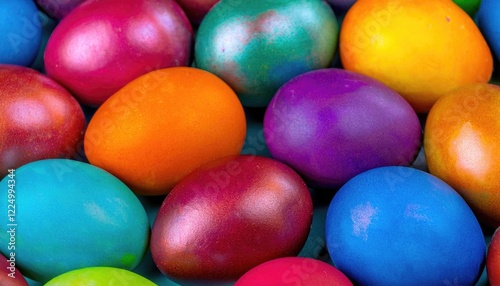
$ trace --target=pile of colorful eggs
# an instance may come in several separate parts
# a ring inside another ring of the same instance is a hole
[[[0,169],[1,179],[0,285],[146,285],[500,285],[500,230],[500,177],[500,90],[493,70],[500,65],[500,0],[251,0],[0,0]]]

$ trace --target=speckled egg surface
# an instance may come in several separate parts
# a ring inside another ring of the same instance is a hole
[[[204,18],[198,31],[195,44],[195,58],[197,67],[211,72],[217,75],[227,82],[235,90],[244,106],[266,106],[278,88],[287,81],[299,74],[315,69],[328,67],[333,59],[337,44],[338,26],[335,15],[327,3],[319,0],[305,1],[296,0],[278,1],[257,0],[253,1],[242,1],[222,0],[216,4]]]

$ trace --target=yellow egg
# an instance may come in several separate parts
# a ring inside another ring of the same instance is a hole
[[[459,7],[450,0],[417,1],[413,0],[358,0],[345,16],[340,35],[340,56],[344,68],[364,74],[379,80],[398,92],[410,103],[417,112],[428,112],[437,99],[446,92],[471,83],[485,83],[489,81],[493,68],[492,54],[483,36],[471,18]]]

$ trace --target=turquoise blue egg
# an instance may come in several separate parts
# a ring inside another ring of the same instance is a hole
[[[50,159],[29,163],[12,172],[0,182],[0,187],[4,196],[0,201],[1,210],[15,209],[15,215],[2,215],[2,229],[6,226],[10,232],[4,231],[0,232],[0,250],[3,255],[8,257],[11,251],[15,253],[16,265],[24,275],[31,279],[44,283],[60,274],[76,269],[94,266],[107,266],[131,270],[141,261],[148,247],[150,229],[146,212],[139,200],[126,185],[107,172],[89,164],[66,159]],[[12,246],[11,233],[14,233],[14,250]],[[8,200],[8,191],[15,196]]]
[[[33,0],[2,0],[0,3],[0,35],[0,63],[5,64],[12,64],[24,66],[30,66],[36,57],[41,42],[42,26],[39,12]]]

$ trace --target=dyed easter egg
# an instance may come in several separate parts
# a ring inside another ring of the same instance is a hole
[[[500,226],[500,167],[500,145],[498,139],[500,135],[500,87],[490,84],[479,84],[461,88],[447,94],[440,99],[431,110],[427,118],[424,135],[424,148],[430,172],[445,181],[458,191],[468,203],[481,221],[494,227]]]
[[[60,22],[49,39],[45,52],[45,65],[46,73],[67,88],[84,104],[95,106],[102,104],[106,99],[129,82],[141,75],[156,69],[189,64],[192,35],[192,28],[186,16],[178,4],[172,0],[157,1],[153,0],[88,0],[81,4],[69,15]]]
[[[411,168],[390,166],[372,169],[355,177],[345,184],[335,195],[329,207],[326,222],[326,238],[328,250],[336,267],[345,274],[357,285],[474,285],[483,270],[486,246],[481,228],[474,214],[459,194],[444,182],[428,173]]]
[[[421,135],[421,128],[417,115],[408,103],[398,94],[379,82],[366,76],[341,69],[324,69],[306,73],[296,77],[281,87],[272,100],[266,111],[264,122],[264,133],[268,147],[272,156],[294,168],[313,186],[324,188],[337,188],[359,173],[377,167],[391,165],[410,165],[419,151]]]
[[[199,25],[205,16],[208,12],[219,0],[176,0],[183,9],[193,25]]]
[[[195,42],[195,58],[197,67],[211,72],[219,76],[235,90],[244,106],[266,106],[280,86],[295,76],[311,70],[328,67],[332,61],[336,48],[338,33],[338,26],[335,15],[327,3],[319,0],[305,1],[296,0],[288,1],[270,1],[266,0],[244,1],[221,0],[210,10],[200,25]]]
[[[80,4],[86,0],[36,0],[37,4],[50,16],[54,18],[59,20],[65,17],[70,12]]]
[[[488,278],[490,285],[500,285],[500,232],[498,228],[495,232],[488,248],[486,265],[488,276]]]
[[[334,267],[324,262],[315,259],[300,257],[286,257],[272,260],[264,263],[250,270],[237,280],[235,286],[271,285],[278,286],[294,285],[311,286],[325,285],[348,286],[353,285],[344,274]]]
[[[0,176],[5,176],[9,168],[15,168],[32,161],[43,159],[64,157],[68,158],[76,156],[78,148],[82,148],[85,119],[82,109],[76,100],[72,97],[70,93],[53,80],[32,69],[13,65],[0,65]]]
[[[167,194],[176,183],[186,175],[203,164],[222,157],[239,154],[245,141],[246,124],[244,111],[236,95],[227,84],[213,74],[198,69],[186,67],[177,67],[154,71],[142,76],[128,84],[100,107],[93,116],[88,126],[84,141],[85,152],[90,162],[110,172],[122,180],[138,194],[149,195]]]
[[[181,280],[221,280],[236,279],[252,268],[266,261],[281,257],[298,255],[308,235],[312,217],[312,201],[308,188],[300,177],[289,167],[273,159],[257,156],[241,155],[228,157],[207,164],[191,173],[178,183],[164,201],[153,224],[151,239],[151,252],[158,269],[171,278]]]
[[[493,62],[490,50],[483,36],[472,19],[459,7],[449,0],[420,1],[404,0],[383,0],[379,1],[357,1],[347,13],[342,24],[340,36],[340,57],[344,68],[370,76],[384,83],[402,95],[413,107],[417,112],[426,113],[440,96],[449,91],[468,84],[488,82],[492,74]]]
[[[109,266],[132,270],[141,260],[147,249],[149,240],[149,223],[145,210],[133,192],[114,176],[92,165],[68,159],[48,159],[29,163],[17,169],[2,180],[0,186],[13,195],[0,201],[0,208],[14,210],[13,215],[3,216],[2,221],[8,230],[0,232],[0,252],[6,256],[11,252],[8,246],[14,236],[16,262],[16,266],[20,268],[26,277],[44,283],[58,275],[76,269],[94,266]]]
[[[12,244],[8,244],[7,250],[8,250],[6,257],[0,253],[0,285],[5,286],[28,286],[28,283],[16,266],[16,258],[17,260],[15,249],[15,243]]]
[[[472,17],[474,16],[480,7],[482,1],[480,0],[453,0],[453,2],[463,9],[468,14]]]
[[[0,1],[0,27],[0,64],[11,64],[24,66],[28,66],[32,63],[36,56],[40,45],[42,30],[38,9],[32,0],[16,0],[14,1]]]
[[[492,0],[482,0],[479,10],[477,14],[477,20],[478,26],[482,32],[494,54],[497,61],[500,61],[500,1]]]
[[[79,285],[108,286],[156,286],[156,284],[145,278],[135,273],[122,269],[110,267],[89,267],[70,271],[60,275],[52,279],[43,286],[68,286]]]

